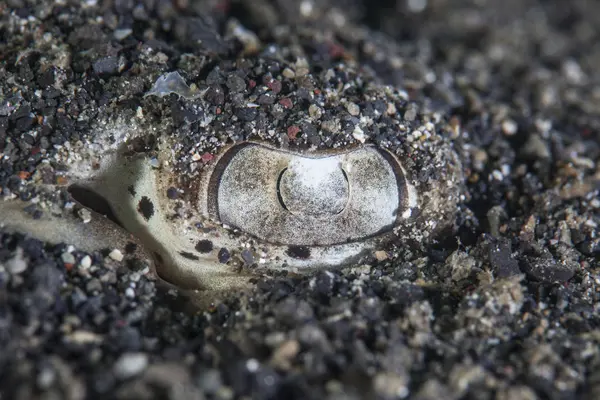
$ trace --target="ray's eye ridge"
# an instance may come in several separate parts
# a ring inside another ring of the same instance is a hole
[[[359,241],[379,235],[391,230],[397,223],[403,210],[407,207],[405,180],[399,161],[391,153],[373,146],[366,146],[350,150],[304,154],[281,150],[262,144],[248,142],[231,147],[221,156],[211,175],[207,200],[207,209],[212,217],[227,225],[238,229],[267,243],[291,246],[327,246]]]

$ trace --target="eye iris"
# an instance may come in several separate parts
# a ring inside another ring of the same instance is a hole
[[[268,243],[292,246],[325,246],[359,241],[391,230],[404,210],[407,199],[402,169],[393,156],[370,146],[337,153],[304,155],[280,150],[257,144],[240,144],[229,149],[221,158],[215,167],[210,179],[215,190],[208,193],[207,203],[209,211],[224,224],[235,227]]]
[[[283,206],[293,214],[305,216],[322,217],[336,215],[343,211],[349,197],[349,187],[348,182],[338,160],[327,158],[320,159],[296,158],[290,162],[289,166],[282,173],[278,188]]]

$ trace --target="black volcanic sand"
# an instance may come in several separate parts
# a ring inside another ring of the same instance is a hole
[[[250,123],[274,124],[285,133],[276,140],[328,148],[335,133],[353,132],[352,119],[338,121],[335,114],[311,106],[310,78],[335,68],[339,91],[355,75],[342,73],[346,68],[405,92],[409,100],[395,111],[416,124],[435,115],[460,156],[467,179],[464,199],[456,218],[456,235],[440,240],[422,252],[392,251],[376,263],[300,276],[257,277],[253,293],[236,294],[206,310],[189,311],[184,296],[157,284],[140,265],[116,261],[104,248],[88,255],[66,244],[53,245],[19,234],[0,233],[0,399],[168,398],[173,399],[293,398],[302,399],[412,398],[425,399],[559,399],[600,397],[600,198],[600,71],[600,3],[585,0],[563,1],[420,0],[392,1],[327,0],[313,3],[287,0],[46,1],[9,0],[0,4],[0,189],[4,198],[35,199],[40,184],[61,184],[61,153],[83,147],[94,134],[93,121],[105,118],[135,118],[141,106],[150,125],[162,121],[165,129],[177,130],[190,149],[201,134],[203,114],[185,96],[143,97],[159,75],[175,70],[200,89],[214,108],[237,117],[221,121],[221,139],[244,140]],[[235,107],[245,101],[254,74],[271,90],[256,95],[257,109]],[[304,116],[327,125],[329,139],[311,124],[295,125]],[[344,102],[349,115],[356,114],[351,98]],[[34,219],[41,212],[34,205],[28,209]],[[331,96],[344,96],[331,85]],[[200,148],[211,151],[209,141]]]

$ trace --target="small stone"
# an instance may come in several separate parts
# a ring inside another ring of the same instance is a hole
[[[549,146],[547,142],[543,140],[541,136],[537,134],[532,134],[527,141],[521,150],[524,155],[530,157],[530,159],[549,159],[551,156],[551,152]]]
[[[210,369],[202,372],[196,381],[199,387],[207,394],[212,395],[216,394],[223,385],[220,371],[216,369]]]
[[[387,290],[388,296],[397,304],[402,306],[406,306],[419,301],[423,300],[425,297],[425,293],[422,287],[405,281],[391,283]]]
[[[190,375],[187,366],[180,362],[164,362],[158,364],[152,363],[147,369],[144,374],[144,380],[154,387],[163,388],[182,388],[190,391],[186,396],[182,395],[175,398],[195,399],[194,394],[191,390],[190,383]],[[183,392],[174,392],[178,394]]]
[[[92,260],[90,256],[88,255],[87,255],[83,257],[80,262],[80,267],[84,269],[88,269],[92,264]]]
[[[113,32],[113,34],[114,38],[118,40],[122,40],[132,34],[132,29],[126,28],[124,29],[118,29]]]
[[[244,262],[248,265],[252,265],[254,262],[254,257],[251,251],[247,249],[244,249],[241,253],[242,258]]]
[[[101,75],[113,75],[117,73],[119,68],[119,63],[117,57],[111,56],[113,57],[105,57],[98,60],[93,64],[93,69],[96,74]]]
[[[243,44],[243,54],[254,54],[259,52],[262,47],[263,47],[259,38],[253,31],[246,28],[239,22],[233,18],[227,21],[227,36],[232,36],[236,38],[239,42]]]
[[[529,256],[525,257],[525,262],[523,266],[525,273],[541,282],[548,283],[558,283],[565,282],[572,278],[575,272],[576,263],[561,262],[557,262],[552,255],[547,249],[543,249],[540,256]]]
[[[95,278],[87,282],[86,286],[86,290],[88,294],[95,293],[100,293],[102,290],[102,284],[99,279]]]
[[[167,197],[172,200],[177,199],[179,196],[179,192],[176,187],[171,187],[167,189]]]
[[[244,107],[242,108],[238,108],[235,113],[235,114],[241,121],[246,122],[250,122],[255,120],[258,114],[257,108],[253,107]]]
[[[144,371],[147,367],[149,363],[148,356],[144,353],[125,353],[114,363],[113,371],[116,377],[123,380],[131,378],[138,375]]]
[[[271,364],[276,368],[283,370],[287,370],[291,368],[291,364],[293,360],[300,351],[300,345],[298,341],[294,340],[289,340],[284,342],[275,350],[271,359]]]
[[[292,69],[286,67],[282,72],[282,75],[286,78],[291,79],[295,78],[296,74],[295,73]]]
[[[521,273],[517,260],[515,260],[512,256],[510,241],[503,239],[494,242],[489,245],[489,259],[491,268],[497,278],[507,278]]]
[[[537,225],[537,220],[534,215],[530,215],[526,221],[521,228],[519,235],[520,235],[521,240],[528,242],[533,240],[535,236],[535,229]]]
[[[201,156],[201,161],[205,163],[207,163],[213,160],[215,156],[210,153],[203,153]]]
[[[296,139],[297,135],[300,131],[300,129],[298,126],[294,125],[288,127],[287,132],[288,137],[291,141],[292,140]]]
[[[42,389],[46,390],[51,387],[56,380],[57,375],[55,370],[49,366],[43,368],[39,373],[36,380],[37,385]]]
[[[113,249],[109,254],[109,257],[114,260],[119,262],[122,261],[124,257],[121,251],[117,249]]]
[[[367,137],[366,136],[361,128],[357,125],[354,129],[352,135],[353,137],[361,143],[365,143]]]
[[[286,97],[279,100],[279,104],[284,107],[284,108],[289,109],[293,108],[293,103],[291,99],[287,97]]]
[[[309,114],[312,118],[317,119],[319,119],[322,115],[322,110],[317,106],[313,104],[312,103],[309,107]]]
[[[17,247],[14,257],[8,260],[5,265],[8,271],[13,274],[19,274],[23,272],[27,269],[27,263],[23,257],[23,250],[19,247]]]
[[[307,59],[303,57],[299,57],[296,61],[295,66],[295,73],[297,77],[306,76],[309,72],[309,65]]]
[[[210,103],[214,105],[219,105],[223,104],[225,99],[225,95],[223,90],[220,85],[211,85],[205,94],[205,99]]]
[[[380,398],[387,399],[392,399],[403,398],[409,395],[409,390],[408,386],[409,382],[409,377],[404,374],[399,374],[386,372],[377,374],[373,379],[373,390]]]
[[[75,343],[83,344],[90,343],[97,343],[102,341],[102,336],[92,332],[88,331],[81,330],[77,330],[66,336],[67,339]]]
[[[517,132],[518,126],[515,121],[509,119],[502,122],[502,130],[505,135],[509,136],[513,136]]]
[[[281,90],[282,89],[282,85],[280,81],[276,80],[271,80],[267,83],[267,87],[269,87],[274,94],[278,94]]]
[[[336,134],[340,131],[341,127],[339,120],[335,119],[331,119],[324,121],[321,123],[321,127],[324,131]]]
[[[397,111],[395,104],[390,102],[387,105],[386,113],[389,115],[395,115]]]
[[[82,208],[77,212],[79,217],[80,217],[84,224],[87,223],[88,223],[92,220],[92,216],[91,212],[87,209],[86,208]]]
[[[491,174],[491,175],[494,179],[498,181],[502,181],[504,178],[504,176],[501,171],[497,170],[493,170]]]
[[[412,105],[413,106],[409,106],[407,110],[404,114],[404,119],[408,121],[413,121],[416,119],[417,115],[417,110],[416,106]]]
[[[358,116],[360,113],[360,109],[358,105],[354,103],[351,102],[346,104],[346,109],[350,115],[354,116]]]
[[[426,0],[408,0],[407,2],[407,6],[408,10],[414,13],[419,13],[425,10],[427,6],[428,1]]]
[[[230,91],[236,93],[243,91],[246,87],[246,84],[243,78],[235,74],[230,74],[227,79],[226,84]]]
[[[465,252],[456,250],[446,259],[445,263],[449,270],[450,271],[451,279],[456,282],[469,278],[471,274],[476,267],[476,263],[475,259],[470,256]]]
[[[224,263],[223,264],[228,262],[230,258],[230,252],[225,248],[221,248],[218,253],[218,259],[220,263]]]
[[[71,265],[75,264],[75,258],[72,254],[68,252],[65,252],[61,254],[61,258],[64,264]]]
[[[149,163],[151,167],[156,169],[160,167],[160,163],[158,159],[154,157],[152,157],[149,161]]]
[[[378,261],[383,261],[389,258],[387,252],[382,250],[377,250],[379,251],[375,251],[375,256]]]
[[[275,98],[272,93],[266,93],[262,95],[257,99],[257,103],[263,105],[270,105],[274,103],[275,99]]]
[[[488,209],[487,216],[490,233],[493,237],[500,237],[500,231],[501,221],[507,217],[507,214],[503,207],[499,206],[495,206]]]

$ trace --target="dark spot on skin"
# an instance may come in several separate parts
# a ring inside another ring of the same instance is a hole
[[[187,252],[184,252],[182,251],[178,253],[185,258],[186,258],[190,260],[195,260],[193,261],[199,260],[199,257],[191,253]]]
[[[218,259],[220,263],[227,263],[229,260],[231,256],[229,251],[225,248],[221,248],[219,251],[218,255]]]
[[[287,255],[293,258],[300,259],[308,259],[310,256],[310,250],[308,247],[304,246],[289,246],[286,252]]]
[[[196,251],[200,252],[201,253],[210,253],[213,249],[213,243],[209,240],[199,240],[195,247]]]
[[[139,202],[138,205],[138,210],[147,221],[154,215],[154,206],[150,199],[146,196],[143,196]]]
[[[137,195],[136,194],[136,193],[135,189],[133,185],[129,185],[127,188],[128,192],[133,196]]]
[[[125,249],[124,249],[127,254],[131,254],[135,252],[137,248],[137,244],[136,244],[132,242],[128,242],[125,246]]]
[[[171,187],[167,189],[167,197],[172,200],[177,199],[179,195],[177,188],[173,187]]]

